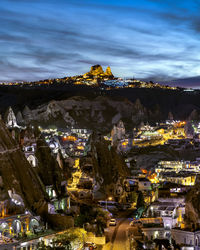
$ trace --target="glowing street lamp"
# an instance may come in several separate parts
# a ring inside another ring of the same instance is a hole
[[[106,199],[106,211],[107,209],[107,203],[108,201],[112,201],[113,198],[110,196]]]

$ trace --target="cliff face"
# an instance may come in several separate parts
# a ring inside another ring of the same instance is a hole
[[[113,126],[113,124],[117,123],[120,119],[124,119],[131,124],[139,124],[147,118],[147,113],[146,109],[141,105],[143,104],[138,105],[138,102],[134,103],[124,101],[120,101],[112,100],[106,97],[98,97],[92,100],[87,98],[81,97],[76,96],[62,101],[52,101],[47,104],[41,106],[36,109],[23,112],[23,117],[17,122],[28,124],[30,123],[43,126],[56,125],[61,127],[72,126],[76,125],[83,128],[96,129],[103,131],[110,131]]]
[[[200,115],[200,91],[196,90],[193,92],[189,92],[181,90],[171,90],[144,88],[122,88],[106,90],[102,90],[102,87],[83,85],[77,85],[72,82],[67,83],[61,79],[49,85],[43,84],[45,85],[25,86],[24,87],[18,86],[8,86],[0,85],[0,112],[3,116],[10,105],[17,116],[17,124],[21,118],[21,114],[16,112],[20,110],[22,112],[26,104],[29,108],[24,109],[23,117],[30,109],[32,110],[53,100],[66,100],[75,96],[82,96],[86,99],[90,99],[99,96],[104,96],[112,99],[117,98],[122,100],[126,99],[133,103],[139,98],[141,102],[147,109],[152,111],[151,117],[154,119],[155,111],[160,111],[154,108],[159,104],[161,116],[162,120],[167,119],[169,111],[173,111],[173,119],[184,120],[190,117],[193,121],[199,113]],[[191,111],[196,110],[195,113]]]
[[[96,181],[96,186],[99,186],[99,190],[103,195],[108,196],[115,196],[117,187],[123,186],[123,181],[124,177],[130,174],[128,169],[122,156],[115,151],[117,150],[108,143],[110,142],[105,141],[101,135],[94,133],[91,137],[89,142],[90,146],[90,149],[88,153],[88,157],[90,157],[92,166],[92,171]]]
[[[52,155],[52,154],[50,149],[44,141],[43,139],[38,138],[37,140],[37,144],[36,157],[38,161],[38,165],[36,168],[38,174],[45,186],[52,185],[53,185],[56,192],[57,196],[61,196],[61,182],[63,181],[63,177],[62,172],[58,164],[58,163]]]
[[[0,119],[0,162],[1,160],[0,169],[0,175],[2,179],[2,184],[5,190],[9,191],[10,195],[18,197],[25,205],[27,207],[34,212],[40,215],[47,209],[46,195],[45,191],[38,178],[38,177],[29,164],[24,155],[20,149],[18,145],[12,138],[9,132],[2,121]]]
[[[3,200],[11,198],[15,199],[31,211],[37,215],[39,215],[54,228],[58,227],[57,220],[62,218],[63,224],[59,225],[59,229],[67,228],[66,220],[72,225],[73,224],[71,219],[65,216],[48,214],[48,205],[49,199],[45,190],[45,185],[53,185],[59,197],[61,195],[61,190],[62,172],[53,156],[51,155],[50,150],[47,145],[45,145],[41,139],[37,139],[38,151],[36,154],[38,158],[38,167],[33,168],[26,159],[17,142],[12,138],[10,133],[1,119],[0,120],[0,186],[1,190],[0,195],[0,200]]]
[[[192,187],[190,191],[187,193],[186,200],[186,222],[187,226],[192,227],[199,227],[200,221],[200,183],[198,183],[193,187]]]
[[[16,127],[17,125],[17,120],[15,115],[11,107],[9,107],[6,112],[4,118],[5,123],[7,127]]]

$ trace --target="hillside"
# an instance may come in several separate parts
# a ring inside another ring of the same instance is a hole
[[[17,116],[17,120],[18,124],[29,124],[29,123],[46,127],[51,126],[56,126],[64,128],[67,126],[73,126],[109,132],[114,124],[118,122],[120,119],[124,119],[128,125],[132,126],[133,124],[138,125],[141,121],[148,120],[148,113],[139,100],[134,103],[127,101],[123,101],[113,100],[106,97],[100,96],[93,99],[89,99],[84,97],[79,96],[75,96],[61,101],[51,101],[47,104],[39,106],[35,109],[30,110],[27,106]]]
[[[98,97],[106,97],[113,101],[117,101],[123,103],[122,106],[128,101],[132,103],[139,99],[144,107],[149,111],[149,115],[148,120],[153,122],[159,119],[166,119],[170,110],[173,114],[175,119],[186,119],[194,109],[200,112],[200,91],[187,92],[183,90],[148,89],[146,88],[124,88],[105,90],[98,87],[94,87],[83,85],[66,84],[62,83],[57,83],[51,85],[31,86],[27,87],[13,86],[0,86],[0,113],[4,114],[9,106],[12,106],[15,114],[20,110],[22,111],[26,105],[31,109],[35,109],[44,104],[47,105],[53,100],[55,101],[68,100],[77,96],[84,97],[83,100],[87,99],[92,102]],[[155,112],[159,113],[159,117],[154,117]],[[115,116],[114,112],[111,116]]]
[[[33,168],[26,159],[18,143],[13,138],[1,119],[0,120],[0,185],[1,189],[0,196],[0,200],[13,199],[33,213],[42,217],[44,221],[49,223],[52,228],[58,228],[62,229],[67,227],[73,223],[72,219],[66,216],[62,216],[59,214],[54,215],[48,214],[48,203],[50,201],[45,189],[45,185],[53,185],[53,187],[56,191],[59,198],[61,194],[61,188],[62,174],[55,159],[51,156],[50,149],[40,142],[38,141],[38,146],[44,147],[37,155],[39,162],[37,168]],[[58,223],[57,221],[62,220]]]
[[[24,155],[20,149],[18,145],[12,138],[9,132],[6,128],[1,119],[0,122],[0,159],[1,163],[0,168],[0,175],[2,179],[3,186],[6,191],[11,190],[12,194],[17,197],[25,204],[25,206],[34,212],[36,212],[41,215],[46,208],[47,204],[47,197],[44,188],[41,184],[39,180],[37,175],[26,159]]]
[[[90,175],[95,178],[95,185],[94,190],[95,194],[93,195],[100,197],[104,199],[109,196],[122,195],[122,193],[118,194],[118,190],[122,189],[124,177],[129,176],[130,173],[122,155],[118,154],[115,147],[112,147],[108,141],[105,141],[102,135],[98,133],[93,133],[90,138],[88,145],[87,156],[81,160],[81,165],[82,171],[88,170]],[[90,169],[87,169],[88,164],[90,167]],[[120,200],[123,197],[119,197]]]

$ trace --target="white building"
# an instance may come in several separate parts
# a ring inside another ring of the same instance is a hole
[[[172,229],[171,232],[171,237],[174,241],[175,239],[176,244],[184,245],[185,246],[189,246],[194,247],[190,249],[199,250],[200,250],[200,231],[196,231],[192,232],[187,230],[177,229]]]
[[[161,239],[168,238],[169,234],[169,231],[167,231],[162,227],[151,227],[153,228],[149,227],[151,228],[147,227],[143,227],[142,230],[143,233],[148,240]]]
[[[164,227],[166,229],[171,229],[171,228],[180,226],[183,221],[183,218],[185,214],[185,202],[183,198],[162,198],[156,202],[152,203],[148,210],[148,215],[151,217],[161,217],[163,221]]]

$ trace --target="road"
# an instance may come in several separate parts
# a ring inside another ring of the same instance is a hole
[[[103,250],[130,250],[130,244],[128,238],[128,228],[130,227],[129,225],[131,221],[131,218],[120,218],[118,219],[117,220],[117,225],[115,226],[109,227],[108,230],[107,235],[109,239],[109,241],[103,248]]]

